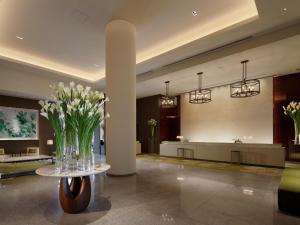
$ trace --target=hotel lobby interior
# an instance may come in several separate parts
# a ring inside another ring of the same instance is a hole
[[[51,0],[0,0],[0,225],[70,225],[158,225],[162,224],[179,225],[300,225],[300,1],[295,0]]]

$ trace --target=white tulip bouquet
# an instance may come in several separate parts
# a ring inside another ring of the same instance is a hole
[[[63,114],[61,114],[62,109],[61,108],[59,104],[53,102],[43,101],[42,100],[38,102],[42,107],[41,111],[41,115],[47,118],[49,121],[55,133],[56,147],[56,157],[58,160],[62,160],[64,156],[64,121]]]
[[[109,99],[104,97],[103,93],[97,91],[93,91],[90,87],[83,87],[82,85],[71,82],[67,87],[61,81],[57,86],[55,85],[49,86],[55,91],[53,96],[54,102],[52,103],[40,101],[42,107],[41,114],[47,118],[48,118],[55,132],[55,136],[61,136],[60,132],[65,133],[66,146],[76,145],[76,136],[78,141],[79,157],[82,159],[91,156],[91,150],[93,133],[95,129],[100,123],[102,120],[109,116],[109,115],[104,116],[104,103]],[[55,128],[55,124],[59,124],[60,129]]]
[[[288,116],[292,119],[293,119],[295,131],[295,143],[298,144],[299,144],[300,126],[300,102],[296,102],[292,101],[292,103],[291,101],[287,107],[284,107],[283,105],[284,113],[284,114]]]

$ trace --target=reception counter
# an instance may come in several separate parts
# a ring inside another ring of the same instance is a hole
[[[190,158],[217,161],[227,162],[231,162],[231,151],[240,151],[241,160],[240,158],[241,163],[248,164],[269,166],[280,167],[284,167],[285,163],[285,149],[281,145],[277,144],[269,144],[227,143],[217,143],[195,142],[164,142],[160,144],[160,155],[165,156],[178,157],[177,153],[177,149],[181,148],[193,150],[194,151],[186,151],[190,154],[193,152],[193,157],[192,155],[188,155],[185,157]]]

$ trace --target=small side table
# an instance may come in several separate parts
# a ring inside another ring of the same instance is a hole
[[[236,163],[240,164],[241,162],[241,155],[240,151],[234,150],[232,151],[231,152],[231,163]],[[235,157],[237,160],[234,160]]]
[[[95,165],[93,169],[89,171],[81,171],[77,170],[71,171],[67,171],[59,173],[56,170],[55,166],[53,165],[42,167],[36,170],[36,174],[41,176],[56,177],[60,177],[59,197],[61,206],[66,213],[70,213],[72,214],[79,213],[85,210],[88,206],[90,201],[91,195],[91,190],[90,175],[98,174],[103,173],[110,169],[110,165],[104,163],[100,163]],[[68,178],[72,179],[69,185]]]
[[[194,150],[192,149],[184,149],[184,158],[189,159],[194,159]],[[192,157],[186,157],[187,154],[185,153],[190,153],[188,154]]]
[[[180,159],[184,159],[184,154],[185,156],[184,151],[186,149],[182,148],[177,148],[177,157],[182,158]]]

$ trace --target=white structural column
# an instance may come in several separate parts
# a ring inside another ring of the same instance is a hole
[[[106,122],[106,155],[107,163],[111,165],[111,168],[108,173],[112,175],[128,175],[136,173],[136,85],[136,60],[135,37],[136,31],[134,26],[128,22],[123,20],[113,20],[106,27],[106,93],[110,100],[107,104],[107,111],[110,115],[110,118]]]

